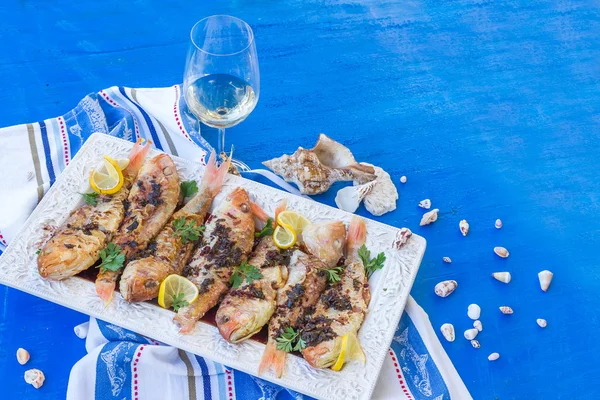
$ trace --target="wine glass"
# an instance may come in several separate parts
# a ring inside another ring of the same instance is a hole
[[[244,120],[254,109],[258,101],[260,89],[260,80],[258,62],[253,32],[250,26],[241,19],[225,15],[213,15],[198,21],[191,30],[191,41],[186,61],[183,89],[188,108],[204,124],[219,129],[217,149],[220,155],[225,150],[225,128],[234,126]],[[249,169],[245,164],[232,160],[235,165],[245,170]]]

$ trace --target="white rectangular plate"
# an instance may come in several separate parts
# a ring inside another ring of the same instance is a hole
[[[42,279],[38,273],[36,252],[48,231],[45,227],[60,225],[75,207],[81,204],[80,187],[87,182],[90,170],[106,154],[116,157],[126,157],[133,144],[100,133],[90,137],[42,200],[0,259],[0,283],[4,284],[106,321],[245,372],[255,375],[265,346],[261,343],[250,340],[238,345],[232,345],[223,340],[215,327],[209,324],[199,323],[194,333],[189,335],[180,335],[172,321],[173,313],[149,303],[128,304],[118,293],[106,309],[97,295],[92,282],[76,277],[57,282]],[[275,383],[319,399],[336,400],[368,399],[373,391],[380,370],[405,305],[426,247],[426,239],[413,234],[405,245],[398,247],[399,229],[367,219],[367,246],[375,254],[383,250],[387,258],[384,268],[374,274],[370,281],[372,296],[369,311],[359,332],[359,338],[366,355],[366,365],[356,362],[348,363],[340,372],[313,369],[300,357],[288,356],[284,376],[279,379],[269,373],[260,377]],[[324,220],[339,220],[349,223],[352,214],[242,178],[229,175],[226,180],[222,194],[228,193],[237,186],[243,186],[250,194],[270,214],[283,197],[288,199],[288,208],[300,212],[313,221]],[[199,181],[205,168],[200,164],[173,156],[182,180],[195,179]]]

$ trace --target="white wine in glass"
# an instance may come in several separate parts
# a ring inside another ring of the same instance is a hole
[[[189,110],[202,122],[219,130],[219,136],[217,148],[220,154],[224,149],[224,130],[241,122],[253,111],[259,98],[260,86],[259,71],[253,32],[249,25],[240,19],[230,16],[218,15],[205,18],[195,24],[191,32],[191,43],[187,58],[184,79],[184,93]]]

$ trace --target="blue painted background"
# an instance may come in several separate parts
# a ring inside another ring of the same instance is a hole
[[[86,94],[114,85],[137,87],[168,86],[181,81],[189,29],[197,19],[216,13],[231,13],[249,22],[255,30],[261,70],[261,97],[255,112],[243,123],[227,131],[227,141],[236,143],[237,156],[256,168],[262,161],[313,143],[321,131],[350,146],[358,158],[384,167],[396,182],[404,174],[409,182],[399,186],[398,210],[380,219],[392,225],[407,226],[428,239],[428,249],[412,293],[429,314],[436,330],[443,322],[452,322],[458,331],[455,343],[442,342],[475,399],[600,399],[598,352],[600,274],[598,270],[599,227],[600,9],[591,2],[519,0],[507,1],[366,1],[241,0],[229,2],[201,1],[57,1],[5,0],[0,3],[0,127],[65,114]],[[64,399],[69,369],[84,353],[83,342],[75,337],[71,328],[86,316],[1,286],[2,310],[0,322],[0,380],[3,398]],[[45,371],[47,382],[39,392],[25,384],[13,354],[19,346],[31,349],[33,364]],[[474,301],[482,307],[481,349],[475,350],[461,335],[471,324],[465,308]],[[418,200],[429,197],[442,214],[434,225],[419,228]],[[433,287],[438,281],[451,278],[460,282],[457,291],[446,300],[434,296]],[[551,269],[556,275],[548,294],[540,291],[536,274],[543,269]],[[511,270],[514,281],[507,286],[489,278],[491,271]],[[507,246],[512,256],[502,261],[491,252],[495,245]],[[458,221],[465,218],[471,223],[471,233],[464,239],[458,231]],[[501,305],[512,305],[516,314],[503,317],[496,308]],[[490,364],[485,357],[497,350],[501,360]],[[335,190],[317,199],[332,205]],[[546,317],[549,327],[542,331],[534,321]],[[502,231],[492,227],[497,217],[505,221]],[[441,262],[444,255],[454,259],[451,265]],[[206,129],[208,140],[214,140],[215,132]]]

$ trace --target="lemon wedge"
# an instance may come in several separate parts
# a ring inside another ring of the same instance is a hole
[[[286,225],[292,228],[296,235],[300,235],[305,227],[311,224],[311,221],[302,215],[294,211],[290,210],[283,210],[277,217],[277,223],[280,225]]]
[[[366,358],[356,335],[354,332],[350,332],[342,337],[341,351],[335,364],[330,368],[335,371],[339,371],[345,363],[349,361],[356,360],[360,361],[364,363],[366,360]]]
[[[108,156],[104,156],[104,165],[103,169],[98,171],[92,170],[90,174],[89,183],[93,190],[101,194],[113,194],[118,192],[122,187],[124,183],[124,178],[118,161]],[[129,164],[120,159],[121,165]]]
[[[166,308],[171,308],[176,300],[180,302],[185,301],[190,304],[198,298],[198,289],[194,283],[182,276],[175,274],[171,274],[162,282],[159,289],[158,302],[161,307]]]
[[[273,239],[277,247],[281,249],[288,249],[296,243],[297,238],[296,234],[292,228],[288,225],[284,224],[279,224],[281,225],[277,226],[273,234]]]

